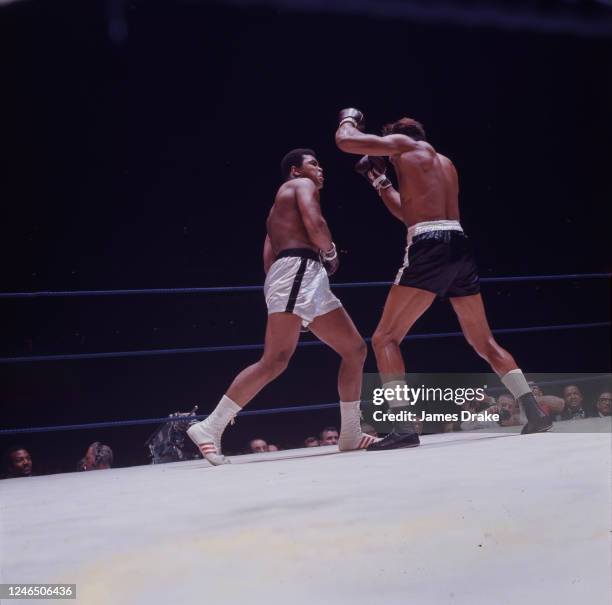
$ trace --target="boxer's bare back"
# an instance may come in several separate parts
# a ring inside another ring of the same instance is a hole
[[[398,180],[398,184],[403,220],[407,226],[426,221],[441,220],[459,220],[458,193],[458,177],[453,163],[446,157],[438,153],[427,142],[417,141],[412,150],[406,151],[396,156],[391,156],[390,161],[394,166]]]

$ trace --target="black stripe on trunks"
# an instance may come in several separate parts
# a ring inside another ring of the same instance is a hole
[[[300,265],[294,279],[291,291],[289,297],[285,312],[292,313],[294,309],[297,298],[302,281],[306,268],[308,260],[307,258],[302,258]]]

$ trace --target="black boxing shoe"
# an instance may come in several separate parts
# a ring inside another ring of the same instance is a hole
[[[518,398],[522,406],[528,421],[521,430],[521,434],[529,434],[541,432],[545,432],[551,429],[553,424],[551,417],[542,410],[533,394],[530,392]]]
[[[379,451],[406,448],[416,447],[420,445],[420,442],[418,434],[413,432],[402,434],[392,432],[380,440],[373,443],[366,448],[367,451]]]
[[[549,417],[546,419],[539,419],[538,421],[532,422],[528,421],[523,427],[520,434],[529,434],[548,431],[552,428],[553,424]]]

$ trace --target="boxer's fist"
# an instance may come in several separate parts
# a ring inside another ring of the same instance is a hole
[[[365,119],[363,113],[357,109],[353,108],[347,108],[339,111],[339,124],[340,126],[345,123],[352,123],[355,127],[361,131],[363,131],[365,127]]]
[[[329,277],[335,274],[339,267],[339,259],[336,255],[336,258],[331,261],[323,261],[323,266]]]
[[[380,194],[381,189],[386,189],[392,185],[391,181],[385,176],[387,165],[384,157],[370,156],[365,155],[355,164],[355,171],[363,176]]]
[[[329,276],[333,275],[337,270],[339,266],[339,260],[335,244],[334,245],[333,241],[330,250],[326,251],[321,251],[320,254],[321,261],[326,271]]]

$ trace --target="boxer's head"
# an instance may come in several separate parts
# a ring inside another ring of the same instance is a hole
[[[283,180],[286,181],[295,178],[308,178],[314,182],[318,189],[322,189],[324,180],[323,174],[323,170],[320,165],[313,150],[299,148],[288,152],[281,161],[281,172]]]
[[[384,137],[391,134],[402,134],[410,137],[415,140],[426,141],[426,134],[422,124],[411,118],[405,117],[393,123],[390,123],[383,126],[382,133]]]

